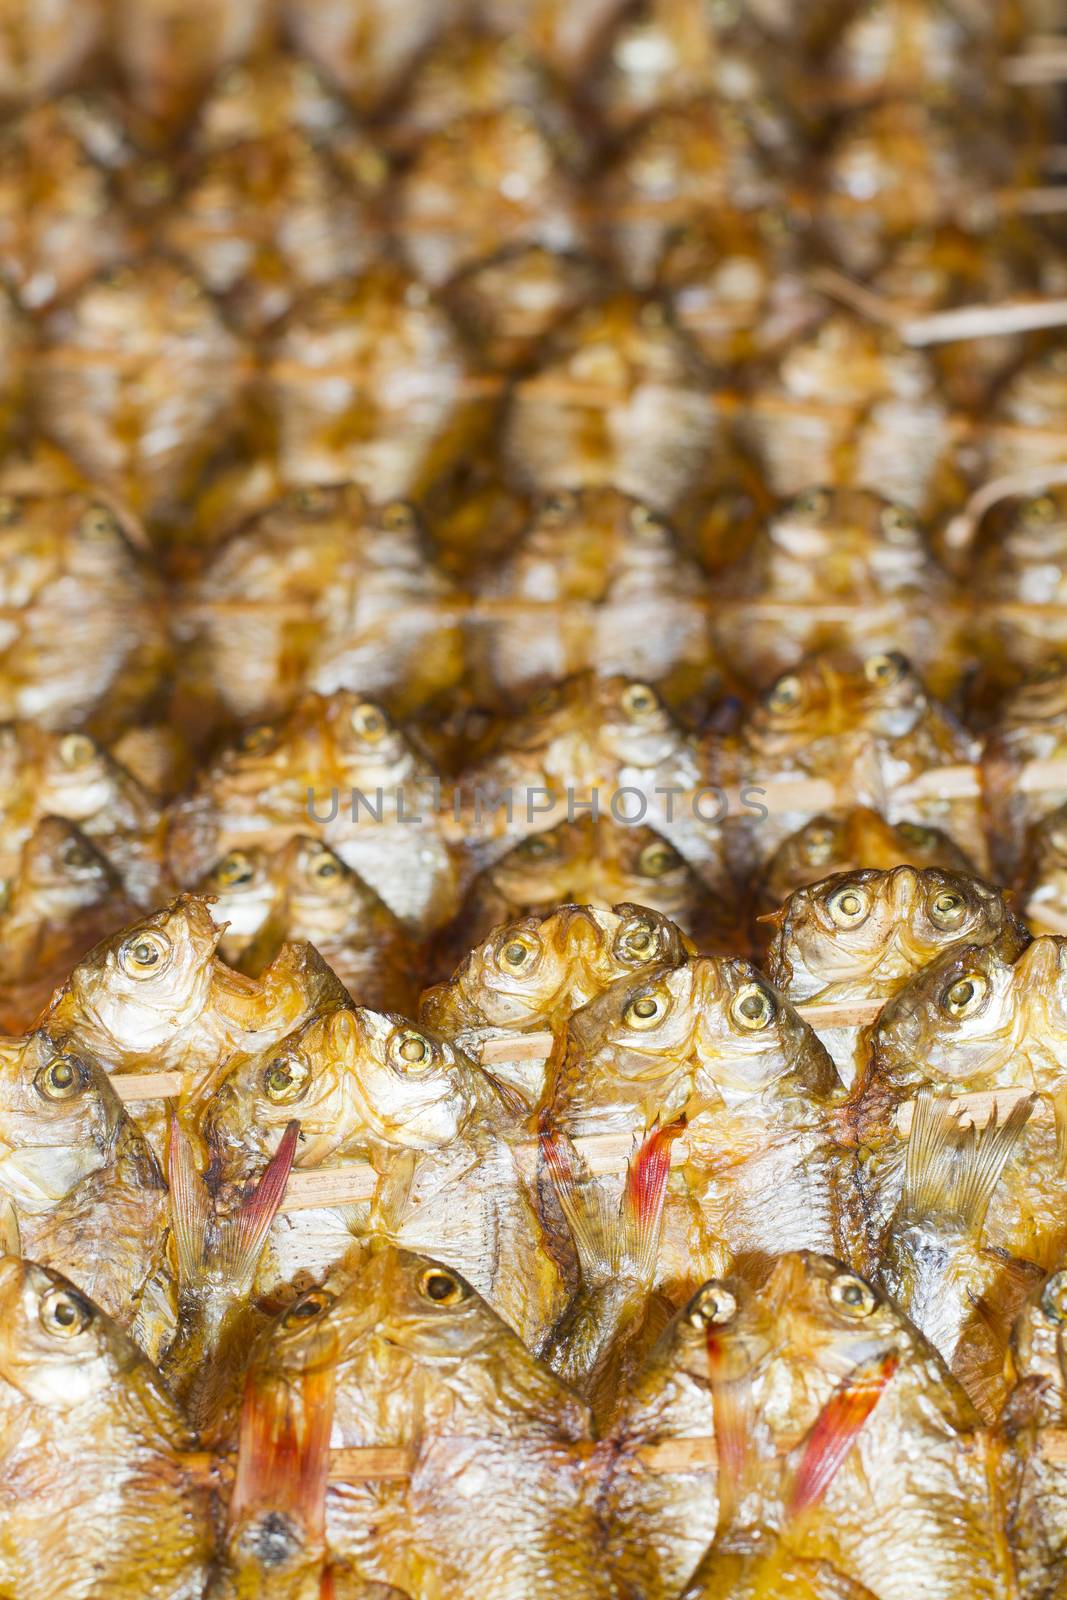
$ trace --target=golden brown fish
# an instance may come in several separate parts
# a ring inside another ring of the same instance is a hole
[[[471,867],[482,867],[527,835],[543,829],[548,822],[604,813],[623,823],[646,823],[667,838],[713,892],[723,893],[732,885],[720,823],[725,809],[714,792],[705,792],[710,780],[708,755],[675,718],[652,686],[616,676],[602,677],[588,672],[577,674],[542,692],[517,716],[501,720],[480,754],[460,775],[452,800],[452,811],[463,827]]]
[[[936,867],[952,873],[973,874],[973,865],[962,849],[941,830],[908,821],[892,824],[868,807],[861,807],[818,815],[784,840],[765,867],[760,889],[761,904],[766,912],[776,911],[796,891],[836,873],[874,868],[884,871],[903,864],[919,869]]]
[[[1067,347],[1061,337],[1043,350],[1029,357],[1002,386],[991,409],[984,466],[985,474],[992,479],[1017,473],[1033,474],[1038,481],[1043,470],[1051,466],[1062,465],[1062,449],[1056,435],[1067,392]]]
[[[1062,613],[1040,609],[1062,605],[1067,598],[1063,564],[1067,561],[1067,490],[1062,485],[1034,485],[1031,494],[1007,496],[991,508],[979,523],[969,564],[975,593],[983,608],[1007,602],[1007,611],[978,616],[975,627],[976,641],[984,647],[986,671],[1021,669],[1031,677],[1046,668],[1053,682],[1059,675],[1055,668],[1067,649],[1067,636]]]
[[[982,947],[958,946],[930,964],[888,1002],[872,1032],[869,1068],[855,1108],[857,1134],[869,1152],[860,1167],[865,1209],[873,1226],[882,1226],[897,1202],[905,1174],[905,1148],[900,1119],[910,1113],[904,1108],[926,1088],[942,1094],[984,1093],[999,1105],[1002,1117],[1015,1104],[1035,1095],[1037,1103],[992,1194],[982,1234],[990,1249],[1051,1268],[1067,1244],[1063,1220],[1067,1178],[1067,1110],[1063,1098],[1063,1065],[1067,1051],[1067,946],[1061,938],[1040,937],[1018,954],[996,941]],[[975,1110],[974,1120],[985,1123],[989,1112]]]
[[[288,712],[304,690],[358,689],[402,715],[456,683],[464,666],[462,638],[451,605],[451,585],[433,568],[419,520],[405,501],[373,506],[355,486],[300,490],[267,509],[227,540],[202,571],[191,592],[192,619],[188,634],[205,696],[219,698],[227,716],[240,723],[265,720]]]
[[[273,1234],[275,1284],[340,1259],[355,1237],[386,1238],[411,1249],[435,1248],[460,1269],[524,1337],[535,1338],[558,1309],[558,1275],[542,1244],[541,1229],[517,1150],[528,1139],[526,1103],[449,1043],[404,1019],[360,1008],[315,1018],[280,1043],[240,1060],[215,1094],[202,1119],[215,1187],[228,1192],[261,1170],[291,1118],[300,1118],[297,1170],[369,1163],[363,1195],[324,1220],[295,1216]]]
[[[598,1550],[597,1516],[581,1457],[592,1441],[588,1409],[519,1340],[452,1267],[407,1251],[389,1248],[291,1305],[257,1352],[248,1377],[229,1547],[238,1557],[276,1531],[282,1560],[295,1562],[316,1545],[333,1557],[350,1560],[359,1573],[429,1600],[553,1600],[562,1593],[580,1600],[608,1600],[618,1592]],[[322,1490],[327,1444],[357,1447],[387,1438],[412,1452],[410,1480],[385,1484],[355,1483]],[[278,1474],[269,1441],[290,1436],[299,1473]]]
[[[1044,816],[1067,801],[1067,789],[1047,789],[1028,795],[1019,784],[1019,769],[1031,760],[1061,760],[1067,748],[1067,665],[1053,658],[1034,670],[1030,676],[1001,702],[995,721],[985,736],[982,754],[983,789],[997,869],[1008,882],[1013,882],[1023,867],[1027,831]]]
[[[425,991],[420,1002],[420,1018],[478,1060],[487,1041],[493,1041],[493,1072],[520,1090],[533,1106],[539,1104],[544,1086],[545,1052],[532,1059],[523,1059],[522,1034],[559,1031],[573,1012],[622,978],[646,968],[678,965],[696,952],[677,926],[663,915],[622,903],[609,910],[587,905],[562,905],[551,912],[520,917],[493,929],[486,940],[470,951],[450,979]],[[515,1046],[515,1056],[509,1059],[506,1052],[509,1039]]]
[[[106,739],[135,718],[160,686],[169,655],[161,614],[163,593],[154,574],[112,510],[84,494],[5,495],[0,501],[0,598],[7,617],[0,666],[0,716],[4,720],[31,719],[44,728],[65,729],[85,723]]]
[[[535,370],[515,383],[503,422],[502,448],[510,471],[522,486],[543,493],[582,487],[614,487],[668,514],[698,481],[721,429],[707,395],[708,375],[694,345],[673,323],[661,302],[617,295],[579,313],[550,337]]]
[[[170,808],[167,825],[169,858],[178,880],[195,882],[231,851],[257,846],[276,848],[294,837],[319,834],[413,931],[426,932],[445,923],[453,913],[458,889],[456,864],[439,811],[440,783],[435,769],[378,703],[345,689],[328,696],[306,695],[283,722],[253,728],[203,770],[189,792]]]
[[[974,761],[978,743],[928,691],[905,657],[894,651],[860,659],[848,653],[826,652],[805,659],[796,669],[779,677],[744,718],[736,740],[723,749],[712,735],[711,756],[721,749],[722,778],[763,787],[778,779],[817,777],[834,782],[839,803],[871,805],[893,822],[899,816],[940,827],[984,869],[986,856],[979,804],[967,798],[907,798],[907,783],[932,769]],[[810,814],[776,809],[770,817],[745,824],[759,859],[766,860],[788,834],[808,820]]]
[[[986,1421],[994,1419],[1006,1397],[1005,1360],[1012,1323],[1042,1269],[985,1245],[985,1227],[990,1205],[1010,1161],[1021,1155],[1021,1136],[1034,1105],[1030,1099],[1019,1100],[1002,1123],[994,1115],[981,1131],[973,1123],[962,1129],[950,1103],[923,1090],[914,1102],[899,1202],[879,1242],[875,1278],[941,1354]]]
[[[318,1012],[350,1004],[348,994],[312,946],[287,945],[256,981],[230,970],[215,954],[222,931],[212,918],[207,900],[186,894],[100,943],[74,968],[43,1020],[51,1035],[94,1054],[110,1074],[181,1073],[180,1107],[184,1118],[196,1119],[197,1109],[232,1056],[240,1050],[267,1049]],[[162,1145],[162,1102],[134,1102],[136,1113],[161,1151]]]
[[[308,292],[279,325],[269,345],[265,387],[276,432],[279,466],[286,485],[311,486],[354,481],[380,501],[419,495],[436,476],[470,448],[480,426],[485,406],[467,395],[468,360],[451,323],[423,285],[393,264],[381,261],[353,281]]]
[[[199,106],[189,144],[197,154],[220,150],[248,140],[268,139],[295,129],[313,139],[331,145],[352,127],[352,119],[341,95],[306,57],[284,49],[266,49],[220,73]]]
[[[155,0],[118,0],[112,18],[112,44],[128,96],[165,138],[172,137],[188,119],[213,76],[231,62],[249,54],[268,36],[272,14],[268,0]]]
[[[0,1588],[23,1596],[31,1573],[33,1600],[89,1600],[105,1594],[112,1600],[201,1600],[212,1550],[208,1489],[193,1454],[193,1434],[154,1368],[115,1323],[57,1273],[8,1255],[0,1258],[0,1476],[6,1507],[0,1553]]]
[[[533,243],[508,246],[487,258],[479,258],[454,276],[442,291],[442,300],[487,367],[506,373],[528,365],[535,357],[543,341],[565,322],[603,297],[607,278],[601,265],[589,255]],[[491,542],[479,552],[489,556],[495,547]]]
[[[23,0],[3,0],[0,10],[0,99],[7,106],[36,100],[65,87],[84,72],[104,43],[108,18],[105,0],[44,0],[44,4],[27,7]]]
[[[672,920],[699,949],[709,953],[729,953],[743,941],[736,908],[725,894],[714,894],[666,838],[651,828],[621,824],[606,816],[578,818],[542,833],[531,833],[477,877],[451,930],[447,947],[458,959],[499,925],[524,916],[545,916],[564,903],[590,905],[605,911],[623,902],[649,908]]]
[[[186,263],[221,302],[241,330],[254,338],[287,312],[304,291],[353,276],[369,264],[375,250],[376,232],[373,208],[378,186],[388,173],[384,159],[368,142],[360,147],[349,137],[341,157],[294,128],[266,138],[228,143],[201,156],[189,172],[163,222],[161,236],[167,248]]]
[[[93,278],[72,297],[50,310],[42,326],[43,346],[32,375],[34,400],[43,430],[94,479],[145,518],[163,518],[190,488],[209,455],[218,449],[232,428],[245,384],[240,347],[197,281],[166,259],[153,257]]]
[[[1017,1318],[1012,1334],[1008,1371],[1013,1388],[997,1426],[1012,1454],[1009,1534],[1019,1578],[1019,1593],[1027,1600],[1061,1596],[1067,1573],[1067,1477],[1063,1461],[1062,1442],[1067,1424],[1067,1372],[1064,1359],[1063,1335],[1067,1314],[1067,1278],[1062,1269],[1055,1272],[1036,1289]]]
[[[913,975],[948,948],[996,943],[1008,955],[1017,954],[1028,942],[1027,930],[1012,913],[1002,893],[983,881],[934,868],[899,866],[886,871],[870,869],[835,874],[793,894],[773,917],[776,932],[768,954],[767,970],[772,981],[795,1004],[803,1001],[882,1004],[900,991]],[[844,1081],[851,1085],[866,1061],[869,1035],[874,1019],[819,1029]]]
[[[974,1410],[933,1349],[890,1302],[858,1276],[828,1257],[802,1252],[781,1257],[759,1290],[737,1280],[706,1285],[692,1307],[703,1318],[718,1458],[718,1535],[684,1592],[685,1600],[752,1600],[789,1595],[797,1600],[911,1600],[916,1595],[1008,1600],[1016,1591],[995,1482],[999,1449],[980,1434]]]
[[[949,590],[948,580],[933,561],[925,532],[913,512],[867,490],[810,488],[775,512],[738,565],[725,576],[728,594],[754,599],[756,616],[741,609],[716,618],[715,633],[730,664],[750,682],[764,684],[821,648],[849,649],[864,657],[901,649],[924,671],[935,663],[948,637],[940,614]]]
[[[297,49],[319,67],[328,79],[336,82],[361,117],[382,110],[401,87],[420,55],[451,23],[459,19],[462,9],[456,0],[448,0],[429,8],[415,0],[369,0],[356,12],[346,0],[283,0],[281,10]]]
[[[80,829],[58,817],[43,817],[23,847],[17,874],[7,882],[0,922],[0,1026],[13,1035],[29,1027],[80,958],[103,937],[133,920],[138,911],[124,890],[117,872]]]
[[[467,25],[444,34],[420,60],[408,82],[400,104],[391,112],[388,128],[389,140],[406,148],[430,133],[437,133],[465,115],[501,111],[514,106],[532,114],[568,148],[577,135],[559,83],[532,42],[518,33],[510,35]]]
[[[574,1014],[558,1037],[549,1063],[543,1128],[575,1137],[610,1134],[641,1138],[655,1126],[685,1119],[685,1147],[668,1189],[658,1281],[686,1294],[709,1273],[726,1271],[739,1254],[761,1256],[800,1246],[845,1252],[854,1226],[845,1213],[852,1157],[838,1148],[837,1117],[845,1093],[829,1056],[812,1031],[749,963],[723,958],[696,958],[673,969],[660,968],[620,981]],[[618,1189],[617,1180],[599,1180],[607,1195]]]
[[[1028,923],[1036,934],[1067,931],[1067,805],[1060,805],[1045,816],[1031,831],[1028,843],[1026,879],[1020,902]]]
[[[924,515],[939,501],[950,445],[949,417],[935,365],[927,352],[904,347],[892,333],[855,313],[835,310],[787,348],[750,401],[741,429],[778,496],[801,494],[812,482],[868,488]]]
[[[173,1324],[163,1264],[166,1250],[166,1188],[158,1164],[97,1060],[84,1047],[62,1043],[44,1029],[0,1044],[0,1206],[7,1244],[46,1267],[63,1272],[154,1355]]]
[[[576,251],[586,245],[585,229],[580,216],[575,176],[558,144],[533,111],[515,104],[497,109],[474,110],[422,136],[395,187],[393,219],[404,258],[420,280],[437,289],[465,268],[508,247],[537,244],[557,250]],[[463,228],[454,226],[461,211]]]
[[[6,878],[17,872],[23,849],[43,817],[54,816],[76,825],[118,872],[128,893],[139,904],[156,903],[168,880],[162,863],[161,808],[157,799],[101,745],[84,732],[59,733],[43,730],[30,722],[0,726],[0,870]]]
[[[479,663],[494,690],[515,699],[577,671],[593,669],[602,675],[621,674],[650,681],[678,697],[704,683],[713,668],[707,584],[698,566],[682,554],[672,528],[646,506],[609,488],[557,493],[539,501],[521,541],[477,584],[476,593],[487,605],[486,621],[477,628],[475,642]],[[492,616],[495,605],[502,606],[499,621]]]

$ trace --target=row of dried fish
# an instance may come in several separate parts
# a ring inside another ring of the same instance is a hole
[[[257,983],[224,967],[209,906],[189,896],[122,929],[77,965],[32,1032],[0,1051],[5,1312],[0,1391],[9,1424],[0,1477],[24,1488],[6,1519],[15,1561],[40,1574],[38,1593],[144,1592],[146,1549],[165,1595],[227,1594],[320,1595],[319,1583],[390,1582],[404,1595],[555,1594],[564,1576],[579,1595],[746,1595],[799,1569],[802,1593],[906,1596],[909,1567],[886,1541],[904,1517],[910,1550],[940,1594],[1046,1595],[1061,1555],[1057,1485],[1062,1469],[1061,1285],[1067,941],[1029,937],[990,885],[934,869],[842,874],[794,895],[779,915],[767,976],[741,960],[699,955],[676,927],[647,910],[568,908],[501,927],[406,1019],[356,1005],[310,947],[286,947]],[[53,1463],[109,1464],[107,1516],[90,1495],[57,1532],[42,1479],[25,1476],[42,1437]],[[169,1141],[144,1074],[176,1073]],[[854,1471],[886,1488],[886,1510],[855,1513]],[[915,1438],[923,1463],[903,1495],[898,1477]],[[538,1069],[522,1044],[547,1029],[552,1050]],[[1011,1112],[984,1120],[973,1100],[993,1093]],[[961,1122],[946,1091],[970,1106],[978,1127]],[[871,1020],[842,1026],[835,1006]],[[803,1018],[823,1005],[821,1035]]]

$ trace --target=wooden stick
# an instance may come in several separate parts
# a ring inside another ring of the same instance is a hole
[[[185,1079],[181,1072],[161,1072],[144,1074],[116,1074],[111,1077],[111,1082],[120,1100],[125,1103],[176,1097],[180,1095]]]
[[[410,1477],[416,1464],[417,1452],[407,1447],[362,1446],[358,1447],[337,1447],[331,1452],[328,1476],[331,1482],[354,1482],[384,1480],[402,1481]],[[621,1455],[617,1459],[629,1468],[655,1474],[665,1474],[693,1471],[714,1471],[717,1460],[715,1438],[695,1436],[661,1441]],[[598,1456],[595,1444],[591,1450],[588,1441],[579,1441],[572,1445],[560,1447],[579,1460],[597,1461]]]
[[[1067,298],[1035,298],[991,304],[976,304],[953,307],[929,313],[917,313],[906,303],[896,302],[834,269],[820,268],[811,274],[810,281],[813,287],[881,325],[892,329],[903,342],[914,347],[1017,333],[1067,325]]]
[[[1067,913],[1060,912],[1038,901],[1030,901],[1024,908],[1023,913],[1027,921],[1039,929],[1055,935],[1067,935]]]

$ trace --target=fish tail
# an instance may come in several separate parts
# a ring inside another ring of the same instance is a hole
[[[282,1200],[292,1167],[300,1132],[300,1122],[292,1119],[287,1125],[277,1150],[251,1193],[241,1202],[223,1235],[220,1258],[228,1281],[246,1290],[250,1288],[270,1229]]]
[[[644,1281],[651,1282],[656,1268],[671,1159],[671,1146],[686,1125],[683,1117],[670,1124],[654,1127],[637,1149],[630,1161],[620,1207],[615,1254],[617,1267],[626,1266]]]
[[[975,1234],[980,1236],[993,1195],[1034,1107],[1035,1098],[1031,1096],[1016,1103],[1003,1123],[998,1125],[995,1102],[989,1123],[982,1131],[972,1127],[968,1131],[958,1175],[956,1209]]]
[[[813,1507],[823,1498],[899,1365],[899,1355],[890,1351],[857,1366],[843,1381],[829,1398],[808,1435],[793,1479],[788,1501],[788,1512],[791,1517],[799,1516]]]
[[[331,1364],[291,1382],[286,1379],[250,1374],[245,1384],[240,1421],[236,1471],[227,1519],[230,1535],[250,1527],[263,1529],[280,1547],[291,1546],[290,1555],[307,1555],[323,1544],[325,1529],[325,1505],[335,1393],[334,1369]]]

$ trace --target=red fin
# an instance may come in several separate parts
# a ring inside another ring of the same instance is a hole
[[[176,1112],[170,1113],[167,1161],[167,1171],[170,1194],[170,1215],[177,1250],[179,1283],[186,1285],[197,1279],[202,1271],[208,1248],[208,1233],[213,1221],[214,1213],[204,1180],[195,1163],[191,1143],[180,1125]]]
[[[752,1382],[750,1373],[731,1378],[726,1371],[726,1347],[718,1330],[711,1326],[705,1334],[713,1413],[717,1463],[718,1524],[721,1530],[731,1518],[737,1506],[748,1471],[752,1425]]]
[[[795,1474],[788,1506],[789,1514],[794,1517],[810,1509],[822,1499],[899,1365],[899,1355],[889,1352],[856,1367],[831,1395],[812,1428],[804,1445],[802,1458]]]
[[[684,1129],[686,1120],[682,1117],[667,1126],[653,1128],[630,1160],[620,1216],[619,1265],[630,1264],[643,1278],[650,1278],[654,1273],[671,1162],[671,1145]]]
[[[254,1375],[247,1379],[242,1406],[236,1473],[229,1511],[230,1531],[266,1516],[286,1518],[291,1524],[306,1554],[323,1544],[325,1528],[325,1502],[334,1407],[335,1372],[332,1364],[291,1381],[270,1377],[257,1381]]]
[[[222,1259],[228,1279],[236,1286],[250,1286],[271,1226],[283,1197],[293,1164],[300,1132],[300,1121],[293,1120],[288,1123],[278,1148],[250,1195],[242,1201],[227,1230],[222,1252]]]

